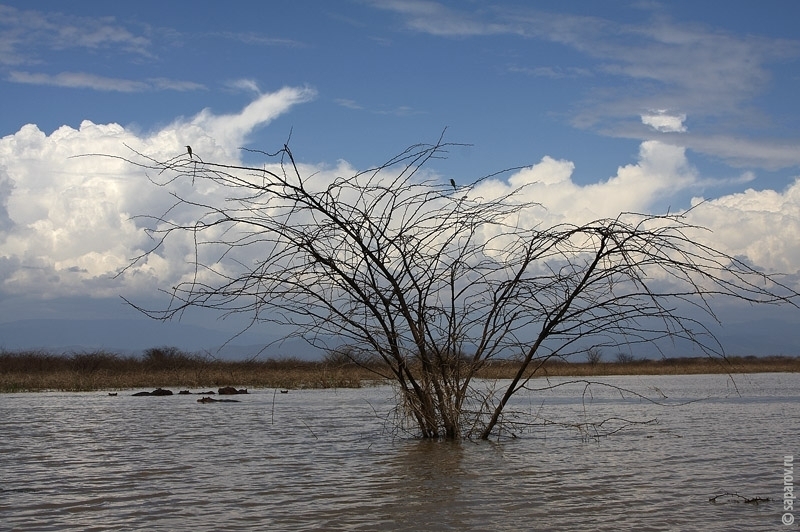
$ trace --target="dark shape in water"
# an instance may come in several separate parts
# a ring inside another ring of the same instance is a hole
[[[198,403],[211,403],[228,402],[228,403],[235,402],[237,403],[241,401],[230,399],[219,399],[221,400],[214,399],[210,397],[204,397],[202,398],[197,400]]]
[[[248,393],[247,389],[241,389],[237,390],[237,389],[231,386],[226,386],[228,387],[223,387],[218,389],[218,394],[223,395],[227,395],[246,394]]]
[[[151,392],[144,392],[146,391],[134,393],[133,396],[169,396],[173,395],[173,391],[162,389],[163,388],[158,388]]]

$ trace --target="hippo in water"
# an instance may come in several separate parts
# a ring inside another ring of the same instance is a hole
[[[146,391],[134,393],[133,396],[169,396],[173,395],[173,391],[162,389],[163,388],[158,388],[151,392],[146,392]]]
[[[226,386],[228,387],[223,387],[218,389],[218,394],[223,395],[227,395],[246,394],[248,393],[247,389],[241,389],[237,390],[237,389],[231,386]]]
[[[221,400],[214,399],[210,397],[204,397],[202,398],[197,400],[198,403],[209,403],[230,402],[239,402],[241,401],[230,399],[219,399]]]

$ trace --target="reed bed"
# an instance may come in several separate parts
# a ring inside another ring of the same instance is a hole
[[[359,365],[334,357],[318,362],[293,359],[236,361],[222,361],[169,348],[155,348],[146,351],[142,357],[123,356],[103,351],[59,355],[43,351],[0,352],[0,392],[17,392],[50,390],[71,391],[121,390],[139,388],[175,388],[199,391],[220,387],[297,389],[304,388],[349,388],[365,386],[383,382],[379,374],[380,366],[368,363]],[[536,369],[535,376],[567,376],[582,377],[616,375],[668,375],[722,373],[800,372],[800,357],[774,357],[730,357],[724,360],[704,358],[675,358],[621,362],[602,362],[596,363],[549,360]],[[514,361],[494,361],[479,369],[478,378],[504,379],[513,377],[519,367]]]
[[[621,362],[601,362],[597,363],[573,362],[552,359],[539,366],[534,367],[531,371],[537,376],[551,376],[588,377],[619,375],[679,375],[702,374],[733,374],[783,372],[800,372],[800,357],[776,356],[760,357],[749,356],[745,357],[710,358],[704,357],[650,359]],[[478,372],[479,377],[496,379],[511,378],[519,367],[512,361],[495,361],[487,365]]]
[[[145,357],[124,357],[103,351],[65,355],[58,355],[45,352],[0,352],[0,392],[16,392],[49,390],[68,391],[117,390],[139,388],[171,387],[197,391],[227,386],[257,388],[297,389],[302,388],[352,388],[371,384],[376,378],[372,372],[353,365],[336,365],[292,359],[239,361],[221,361],[172,349],[156,349],[145,352]]]

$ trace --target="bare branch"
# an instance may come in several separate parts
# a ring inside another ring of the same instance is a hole
[[[435,143],[413,145],[379,166],[321,184],[317,175],[304,173],[287,144],[274,153],[246,150],[266,158],[262,167],[217,163],[183,155],[163,162],[134,151],[129,162],[142,168],[156,185],[169,188],[174,202],[160,215],[146,217],[153,244],[118,275],[132,274],[173,239],[189,236],[193,247],[192,272],[168,291],[170,302],[166,309],[138,309],[157,319],[179,318],[186,308],[199,307],[249,317],[249,328],[271,323],[292,326],[295,334],[317,347],[378,356],[400,389],[402,401],[423,437],[488,437],[499,429],[507,403],[550,358],[585,354],[586,349],[688,341],[710,356],[724,356],[723,348],[696,312],[713,321],[715,300],[723,297],[754,304],[797,304],[798,294],[779,279],[696,240],[699,229],[680,214],[651,215],[628,213],[579,225],[529,226],[522,221],[534,219],[539,205],[525,200],[525,186],[490,199],[477,196],[476,189],[481,180],[453,187],[449,179],[439,181],[421,170],[431,161],[444,157],[450,145],[440,137]],[[515,357],[521,362],[514,380],[498,395],[476,396],[472,383],[477,371],[491,359]],[[211,200],[198,189],[212,187],[226,192],[224,201]]]

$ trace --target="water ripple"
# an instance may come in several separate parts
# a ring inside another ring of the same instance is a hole
[[[306,390],[276,395],[273,390],[255,390],[238,403],[202,405],[193,396],[139,397],[68,393],[13,394],[0,396],[0,530],[254,530],[656,530],[721,529],[774,530],[780,528],[783,455],[798,452],[800,376],[795,373],[742,377],[736,394],[726,376],[612,377],[606,381],[645,392],[656,389],[674,403],[699,400],[682,406],[657,406],[598,386],[587,398],[581,387],[532,392],[515,398],[515,410],[551,420],[601,419],[609,414],[630,419],[657,419],[657,424],[631,426],[608,438],[588,439],[577,430],[551,425],[535,426],[514,440],[458,444],[397,438],[385,423],[394,401],[390,386],[352,390]],[[710,496],[726,492],[772,499],[759,505],[708,501]]]

